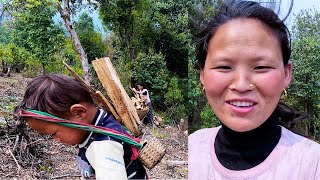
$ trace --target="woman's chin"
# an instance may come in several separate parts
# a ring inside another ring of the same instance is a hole
[[[225,125],[229,128],[233,130],[233,131],[240,132],[245,132],[250,131],[260,126],[261,124],[252,123],[252,122],[253,121],[249,122],[246,120],[247,121],[243,121],[239,123],[239,121],[237,122],[226,123]]]

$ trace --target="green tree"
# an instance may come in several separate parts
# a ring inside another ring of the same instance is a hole
[[[293,51],[292,55],[293,67],[293,81],[290,86],[289,93],[289,103],[296,109],[300,111],[308,114],[308,119],[305,125],[305,134],[310,136],[319,137],[320,123],[320,111],[319,107],[320,101],[320,55],[319,51],[320,47],[320,33],[319,29],[320,25],[320,13],[316,11],[302,11],[297,17],[293,30],[293,45],[292,43]]]
[[[105,25],[118,37],[117,46],[119,46],[119,50],[124,51],[124,53],[122,53],[123,59],[127,59],[132,60],[136,57],[136,55],[139,51],[136,50],[136,46],[141,42],[136,41],[139,33],[139,31],[144,31],[140,28],[142,27],[140,21],[142,19],[148,18],[148,16],[144,17],[146,14],[143,12],[149,12],[150,6],[150,0],[134,0],[136,1],[128,0],[102,0],[100,2],[99,13],[102,20]]]
[[[15,27],[14,32],[15,38],[15,42],[18,46],[23,47],[34,54],[35,57],[40,60],[41,64],[43,68],[43,73],[46,74],[46,67],[49,62],[53,61],[52,57],[54,53],[58,51],[60,46],[62,45],[64,36],[63,31],[60,27],[54,24],[53,17],[55,14],[55,10],[49,7],[44,4],[36,5],[29,7],[25,7],[24,11],[17,15],[15,22]]]
[[[100,58],[106,56],[108,47],[107,48],[107,44],[103,41],[101,34],[95,31],[94,27],[93,20],[87,13],[83,13],[79,18],[79,19],[75,24],[76,31],[79,37],[81,43],[87,55],[89,61],[95,60],[96,58]]]
[[[24,48],[16,46],[16,44],[10,43],[6,45],[0,45],[0,56],[2,64],[2,75],[10,76],[10,69],[14,70],[15,72],[19,72],[26,67],[30,66],[33,63],[38,62],[38,60]],[[32,66],[33,70],[35,70],[35,66]]]
[[[181,78],[187,78],[188,54],[188,45],[190,42],[190,36],[188,32],[188,13],[185,4],[187,1],[182,0],[178,1],[150,0],[140,0],[136,1],[122,0],[114,0],[110,1],[101,1],[101,5],[99,11],[101,17],[105,25],[114,32],[117,37],[116,46],[117,44],[119,53],[126,60],[133,60],[139,52],[147,53],[149,49],[153,49],[155,53],[162,53],[164,56],[168,70],[175,74]]]
[[[4,21],[6,22],[1,23],[0,30],[0,35],[1,33],[0,40],[0,44],[7,44],[12,42],[13,40],[13,35],[11,30],[10,23],[9,21]]]
[[[209,102],[207,102],[200,114],[201,120],[201,128],[209,128],[216,127],[220,125],[220,122],[212,110],[212,109],[208,103]]]
[[[180,119],[184,119],[186,116],[186,108],[184,104],[184,97],[183,97],[181,89],[180,89],[178,84],[179,79],[177,77],[173,76],[170,81],[168,85],[168,90],[164,97],[165,101],[164,102],[167,108],[166,111],[167,114],[174,123],[177,124],[179,123]]]
[[[42,5],[51,8],[55,9],[56,12],[58,12],[63,20],[65,27],[69,33],[74,44],[77,53],[78,53],[81,64],[83,71],[84,78],[89,84],[92,79],[91,75],[89,71],[89,66],[87,56],[80,42],[71,20],[71,15],[73,15],[82,10],[82,8],[86,7],[89,9],[93,9],[97,8],[97,1],[90,1],[72,0],[40,0],[42,1],[36,0],[4,0],[0,2],[2,2],[3,6],[3,11],[7,12],[13,16],[15,16],[20,13],[25,11],[25,8],[31,8],[36,7]]]
[[[184,101],[182,106],[186,107],[187,100],[188,86],[187,80],[188,76],[188,57],[191,38],[188,28],[188,13],[185,4],[188,2],[183,0],[178,1],[150,0],[140,0],[136,1],[120,0],[113,0],[109,1],[100,1],[101,5],[99,9],[99,13],[104,23],[113,33],[113,43],[114,50],[112,55],[112,59],[118,70],[120,75],[121,80],[125,79],[124,82],[143,81],[147,83],[149,90],[151,87],[151,93],[155,107],[162,110],[171,108],[172,103],[165,103],[164,95],[170,90],[167,81],[174,77],[178,78],[176,90],[180,90]],[[162,70],[168,73],[164,76],[160,76],[159,71],[162,75]]]
[[[168,70],[175,74],[181,78],[187,78],[188,74],[188,50],[191,36],[190,36],[188,28],[188,10],[186,6],[186,1],[182,0],[176,1],[171,0],[167,1],[159,0],[154,0],[152,3],[152,11],[150,15],[150,20],[151,18],[153,26],[152,28],[153,36],[153,45],[150,47],[153,47],[156,53],[160,52],[164,55]]]
[[[167,83],[169,71],[166,69],[166,65],[162,54],[157,54],[152,51],[151,51],[147,54],[143,53],[139,53],[133,65],[134,66],[133,73],[133,77],[136,83],[140,81],[145,83],[148,90],[149,90],[150,96],[153,102],[157,102],[153,104],[155,107],[165,109],[163,108],[164,104],[164,94],[166,94],[167,88]]]

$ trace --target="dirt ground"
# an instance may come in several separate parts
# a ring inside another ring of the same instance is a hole
[[[27,127],[22,125],[17,121],[13,119],[12,113],[13,109],[21,100],[26,86],[30,79],[22,77],[20,74],[13,74],[8,78],[0,77],[0,179],[82,179],[78,171],[75,162],[75,156],[77,152],[77,147],[66,145],[56,142],[47,136],[36,133]],[[166,154],[160,163],[152,169],[147,171],[150,179],[187,179],[187,136],[183,132],[186,128],[164,125],[154,128],[147,127],[146,131],[141,140],[146,140],[152,137],[156,137],[166,146]]]

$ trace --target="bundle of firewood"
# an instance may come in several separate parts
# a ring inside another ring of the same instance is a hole
[[[137,112],[136,108],[127,94],[122,85],[116,71],[113,66],[109,58],[107,57],[92,61],[93,67],[97,74],[100,81],[107,93],[107,98],[99,91],[97,91],[93,88],[86,82],[74,71],[65,63],[64,64],[72,75],[82,83],[87,89],[90,93],[97,105],[108,112],[113,114],[117,121],[123,124],[132,132],[138,137],[141,133],[138,127],[141,123],[140,119]]]
[[[134,97],[131,97],[131,101],[132,101],[134,105],[137,110],[141,110],[145,108],[146,107],[144,101],[144,100]]]

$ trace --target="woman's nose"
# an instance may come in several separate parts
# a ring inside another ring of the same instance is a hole
[[[251,89],[250,84],[252,84],[251,78],[249,74],[245,72],[241,71],[237,72],[235,72],[235,73],[232,80],[230,86],[228,87],[232,90],[240,92],[244,92],[252,90],[252,87]]]

